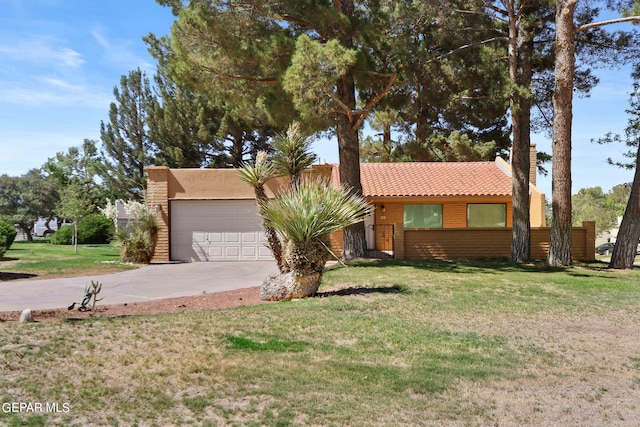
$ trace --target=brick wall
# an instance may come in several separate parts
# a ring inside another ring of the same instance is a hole
[[[151,262],[168,262],[170,258],[169,217],[169,202],[168,198],[169,186],[169,167],[147,167],[146,169],[148,180],[146,199],[147,205],[150,210],[156,214],[156,218],[159,229],[158,230],[157,241],[154,255]]]
[[[442,204],[443,228],[467,228],[467,204],[472,203],[501,203],[506,204],[507,226],[512,226],[512,204],[510,198],[500,197],[461,197],[457,198],[409,198],[382,200],[384,199],[376,199],[372,202],[375,204],[375,224],[394,224],[398,222],[403,222],[404,204]]]
[[[409,259],[462,259],[485,258],[510,258],[512,228],[459,229],[402,230],[402,223],[396,223],[396,235],[401,233],[404,240],[402,250],[396,250],[395,257]],[[572,231],[573,259],[580,261],[590,261],[595,260],[595,222],[584,222],[582,227],[574,227]],[[548,253],[550,234],[550,227],[531,229],[531,259],[546,260]],[[400,243],[396,237],[395,245],[398,249]]]

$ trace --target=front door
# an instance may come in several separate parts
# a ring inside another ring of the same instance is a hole
[[[376,250],[381,251],[388,253],[392,253],[394,249],[393,244],[394,224],[376,224],[375,228]]]

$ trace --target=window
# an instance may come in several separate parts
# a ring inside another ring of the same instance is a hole
[[[406,204],[404,207],[404,228],[442,228],[442,205],[438,204],[432,204],[412,205]]]
[[[506,204],[467,204],[467,221],[468,227],[506,227]]]

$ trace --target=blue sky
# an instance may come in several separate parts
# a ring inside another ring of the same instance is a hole
[[[169,9],[160,6],[153,0],[0,0],[0,174],[16,176],[43,165],[48,158],[73,146],[80,146],[85,138],[99,140],[100,121],[108,121],[109,104],[113,101],[113,87],[119,85],[120,77],[137,68],[144,70],[150,77],[155,71],[155,64],[141,38],[151,32],[159,36],[168,33],[173,19]],[[574,112],[573,179],[574,192],[586,187],[600,186],[606,191],[615,185],[632,181],[633,173],[607,165],[607,157],[619,158],[626,148],[618,145],[602,146],[590,143],[590,139],[600,137],[609,131],[621,133],[627,122],[628,94],[631,89],[630,67],[607,71],[596,71],[602,82],[588,99],[576,99]],[[323,140],[314,145],[318,156],[334,164],[338,159],[336,141]],[[550,143],[545,135],[534,135],[533,140],[541,151],[551,152]],[[551,198],[551,175],[538,178],[539,187]]]

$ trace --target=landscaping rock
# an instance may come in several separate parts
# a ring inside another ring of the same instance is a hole
[[[19,321],[21,323],[33,322],[33,317],[32,310],[30,309],[26,309],[24,310],[23,310],[20,316]]]

